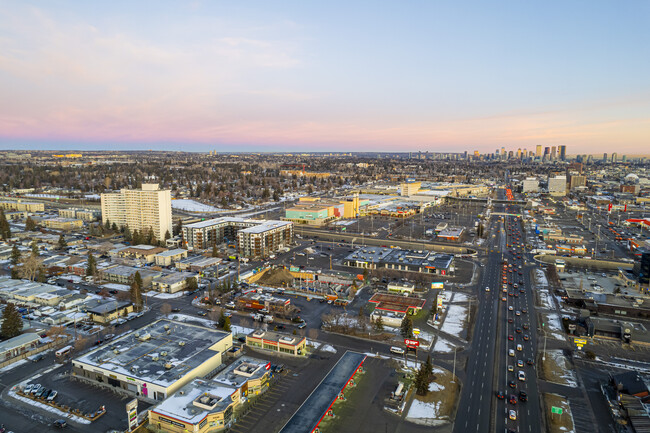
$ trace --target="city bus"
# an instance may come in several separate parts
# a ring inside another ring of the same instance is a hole
[[[67,346],[60,349],[55,352],[55,356],[58,358],[66,356],[71,353],[72,349],[73,351],[73,346]]]

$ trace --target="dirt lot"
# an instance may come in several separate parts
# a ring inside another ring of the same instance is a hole
[[[290,286],[293,280],[293,277],[290,272],[286,269],[271,269],[265,273],[257,282],[262,285],[276,286],[280,286],[285,287]]]
[[[568,400],[561,396],[556,394],[544,394],[546,419],[549,433],[561,433],[574,432],[575,430],[572,416]],[[562,408],[562,415],[551,413],[551,407]]]

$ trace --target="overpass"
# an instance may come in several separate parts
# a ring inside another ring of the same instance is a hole
[[[484,252],[485,248],[469,248],[464,246],[460,246],[424,241],[413,241],[389,239],[379,239],[371,237],[362,236],[357,233],[342,233],[305,228],[299,226],[294,228],[294,233],[313,238],[317,237],[320,241],[333,242],[341,242],[341,241],[366,245],[379,246],[389,245],[392,246],[399,246],[400,248],[418,250],[429,250],[451,254],[461,254],[476,255],[479,250]]]

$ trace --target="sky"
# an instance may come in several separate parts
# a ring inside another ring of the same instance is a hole
[[[447,1],[280,1],[28,1],[4,0],[0,2],[0,149],[25,149],[243,151],[469,151],[492,152],[497,148],[534,150],[535,145],[566,145],[568,153],[650,154],[650,4],[647,0]]]

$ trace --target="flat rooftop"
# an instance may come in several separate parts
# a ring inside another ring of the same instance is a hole
[[[75,364],[82,364],[136,378],[142,381],[156,384],[166,388],[216,354],[212,346],[231,334],[195,325],[165,319],[161,319],[110,342],[74,360]]]
[[[364,354],[355,352],[347,351],[335,365],[328,374],[314,390],[283,428],[281,429],[280,433],[311,433],[318,425],[345,386],[363,363],[366,357]]]

